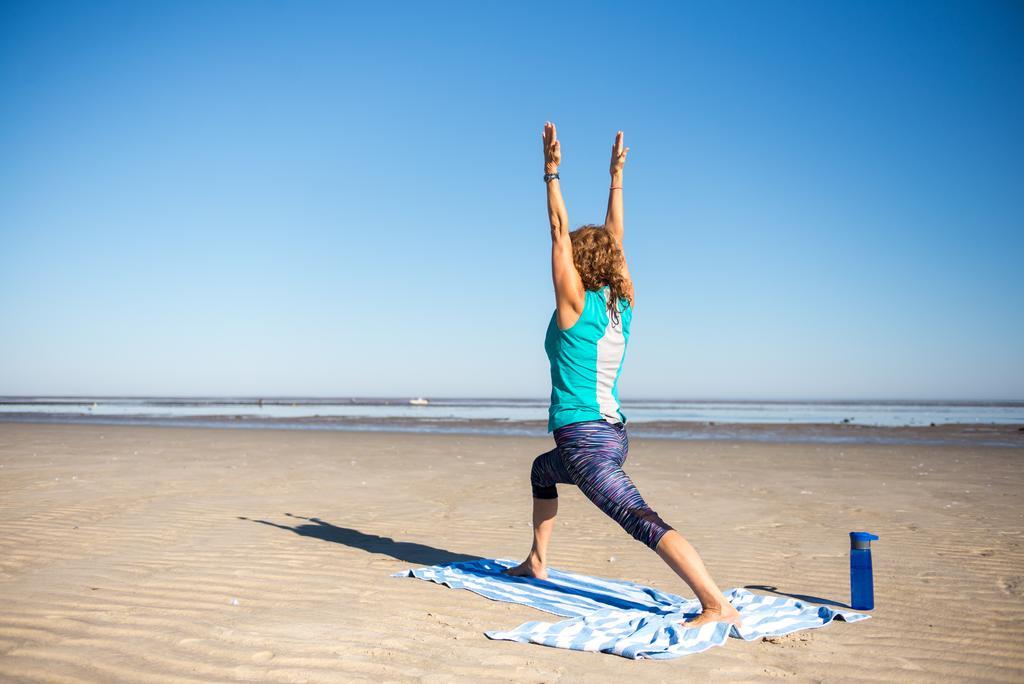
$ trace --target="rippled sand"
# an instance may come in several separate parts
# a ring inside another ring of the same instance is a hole
[[[723,588],[754,585],[844,603],[848,600],[847,531],[862,528],[876,533],[876,619],[853,625],[840,624],[767,642],[730,641],[726,647],[672,661],[639,661],[485,639],[482,632],[545,617],[536,611],[389,574],[409,567],[474,557],[519,557],[530,547],[528,464],[553,442],[539,438],[61,425],[2,424],[0,433],[0,681],[253,682],[450,681],[747,681],[778,677],[798,681],[1021,681],[1024,677],[1024,468],[1024,448],[873,446],[633,440],[627,469],[657,512],[695,542]],[[630,538],[572,488],[561,486],[562,507],[551,554],[554,567],[638,581],[686,595],[689,591],[653,553]]]

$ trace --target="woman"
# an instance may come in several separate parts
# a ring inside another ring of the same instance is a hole
[[[570,232],[559,183],[560,146],[553,123],[547,122],[543,134],[548,210],[552,239],[552,272],[557,306],[546,333],[545,346],[551,365],[552,389],[548,431],[554,433],[556,448],[535,458],[531,472],[534,537],[531,553],[523,563],[506,571],[509,575],[547,578],[546,554],[558,506],[556,483],[573,484],[636,539],[654,550],[692,589],[702,605],[702,614],[686,623],[689,628],[717,620],[739,625],[739,614],[715,584],[695,549],[648,506],[622,467],[629,450],[625,416],[618,405],[617,383],[629,336],[634,300],[633,288],[622,247],[623,231],[623,168],[629,148],[623,146],[623,133],[619,130],[612,148],[608,209],[604,226],[587,225]]]

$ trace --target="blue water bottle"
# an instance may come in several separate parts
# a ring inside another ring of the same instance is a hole
[[[878,541],[879,537],[867,532],[850,532],[851,543],[850,560],[851,607],[856,610],[872,610],[874,606],[872,561],[870,544],[873,539]]]

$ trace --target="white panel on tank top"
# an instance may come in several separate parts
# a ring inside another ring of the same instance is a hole
[[[621,366],[625,347],[625,340],[623,332],[622,315],[618,315],[618,323],[612,323],[610,314],[604,333],[597,343],[597,399],[600,412],[605,419],[611,422],[622,422],[618,412],[620,407],[612,392],[617,374]],[[606,308],[610,290],[605,289]]]

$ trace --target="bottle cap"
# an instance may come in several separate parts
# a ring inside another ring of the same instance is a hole
[[[874,540],[878,540],[879,536],[866,532],[850,532],[851,545],[851,549],[870,549],[870,542]]]

